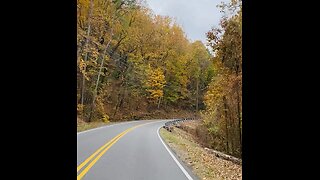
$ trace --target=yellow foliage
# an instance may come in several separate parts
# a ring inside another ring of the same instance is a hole
[[[77,112],[80,113],[83,111],[83,105],[82,104],[78,104],[77,107]]]
[[[82,114],[83,116],[84,105],[80,104],[77,104],[77,114],[81,116]]]
[[[149,98],[154,100],[158,100],[159,98],[163,97],[163,89],[165,85],[166,81],[165,82],[165,77],[162,70],[159,68],[152,70],[150,66],[148,66],[147,73],[147,80],[145,81],[145,85],[147,90],[150,94]]]
[[[106,123],[111,122],[109,120],[109,116],[106,114],[104,114],[102,120],[102,121]]]

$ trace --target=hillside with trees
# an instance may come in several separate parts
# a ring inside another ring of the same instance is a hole
[[[175,118],[185,116],[199,116],[202,122],[197,129],[197,136],[208,146],[241,158],[242,150],[242,4],[241,0],[232,0],[230,4],[221,4],[220,8],[224,15],[221,20],[220,27],[214,27],[206,33],[209,49],[200,41],[191,42],[187,37],[181,27],[169,17],[156,15],[149,9],[136,0],[77,0],[77,113],[79,118],[86,122],[112,122],[136,119],[157,118]]]
[[[150,117],[154,112],[161,111],[167,113],[182,110],[193,113],[205,108],[203,98],[207,87],[212,77],[212,63],[209,52],[201,41],[191,42],[187,39],[181,27],[169,18],[152,14],[150,10],[135,1],[85,0],[78,0],[78,24],[77,51],[78,55],[77,64],[77,86],[78,116],[87,121],[117,121],[127,119]]]

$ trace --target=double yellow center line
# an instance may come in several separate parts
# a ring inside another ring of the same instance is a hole
[[[78,180],[80,180],[102,156],[106,151],[122,137],[129,132],[138,127],[144,125],[148,124],[150,123],[147,123],[143,124],[137,125],[126,130],[116,136],[111,140],[102,146],[89,157],[77,167],[77,173],[85,166],[86,166],[77,177]]]

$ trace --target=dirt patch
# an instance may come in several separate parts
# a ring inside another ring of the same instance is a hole
[[[79,118],[77,118],[77,132],[85,131],[91,129],[107,125],[113,124],[116,122],[103,123],[105,122],[86,122]]]

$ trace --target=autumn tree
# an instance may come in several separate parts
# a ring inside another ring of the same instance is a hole
[[[234,0],[229,4],[223,4],[220,6],[223,12],[229,12],[225,14],[232,14],[229,16],[224,16],[221,21],[221,28],[214,28],[207,33],[208,42],[216,55],[213,59],[215,75],[210,83],[205,96],[205,100],[206,110],[204,114],[204,124],[207,126],[209,134],[213,137],[213,144],[221,148],[228,153],[237,156],[241,156],[242,150],[242,1]]]
[[[153,69],[152,70],[150,66],[149,67],[147,70],[147,78],[145,82],[146,91],[150,93],[149,94],[148,98],[152,100],[150,101],[157,103],[159,108],[161,100],[162,99],[164,94],[163,91],[166,81],[165,82],[165,77],[162,70],[159,68]]]
[[[211,73],[212,69],[212,62],[210,59],[210,55],[208,51],[204,45],[201,41],[196,41],[190,45],[189,55],[187,65],[188,79],[189,77],[188,89],[190,93],[189,98],[190,96],[190,105],[195,108],[196,112],[199,110],[199,106],[203,109],[203,104],[199,102],[203,102],[202,98],[205,92],[207,86],[211,79],[212,75]]]

